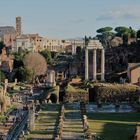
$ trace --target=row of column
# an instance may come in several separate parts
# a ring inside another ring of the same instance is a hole
[[[104,49],[101,49],[101,81],[104,81],[105,80],[104,76],[105,78],[105,56]],[[97,79],[97,61],[96,59],[97,55],[96,57],[97,51],[97,49],[93,49],[93,80],[96,81]],[[85,52],[85,80],[89,80],[89,69],[88,54],[88,50],[86,47]]]

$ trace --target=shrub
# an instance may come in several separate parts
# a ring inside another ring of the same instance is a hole
[[[127,84],[124,85],[120,84],[105,84],[101,85],[98,85],[94,86],[94,89],[95,93],[93,94],[96,94],[96,100],[108,101],[112,101],[115,102],[116,100],[121,101],[136,101],[140,95],[140,88],[138,86]]]
[[[88,100],[88,92],[86,90],[78,88],[79,87],[73,87],[75,86],[68,85],[65,89],[65,102],[77,102],[78,101],[83,102],[87,102]]]

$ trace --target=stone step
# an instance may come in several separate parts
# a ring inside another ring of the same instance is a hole
[[[65,117],[63,129],[62,140],[85,140],[84,135],[82,120],[81,114],[80,111],[80,105],[78,104],[67,104],[65,107]]]

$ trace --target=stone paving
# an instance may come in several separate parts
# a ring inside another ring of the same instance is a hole
[[[84,137],[83,126],[81,117],[80,108],[80,104],[78,103],[73,103],[71,104],[66,104],[65,107],[65,114],[64,127],[62,136],[62,140],[82,140],[86,139]]]

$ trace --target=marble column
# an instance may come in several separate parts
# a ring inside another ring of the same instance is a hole
[[[5,79],[4,86],[4,94],[8,93],[7,92],[8,83],[8,79]]]
[[[96,81],[97,72],[96,71],[97,66],[96,65],[97,61],[96,60],[96,52],[97,54],[96,49],[93,49],[93,81]]]
[[[85,80],[88,80],[89,79],[88,72],[88,49],[86,47],[85,52]]]
[[[103,48],[101,51],[101,81],[104,81],[105,79],[105,53]]]
[[[32,131],[35,129],[35,113],[33,109],[30,109],[29,112],[29,130]]]

